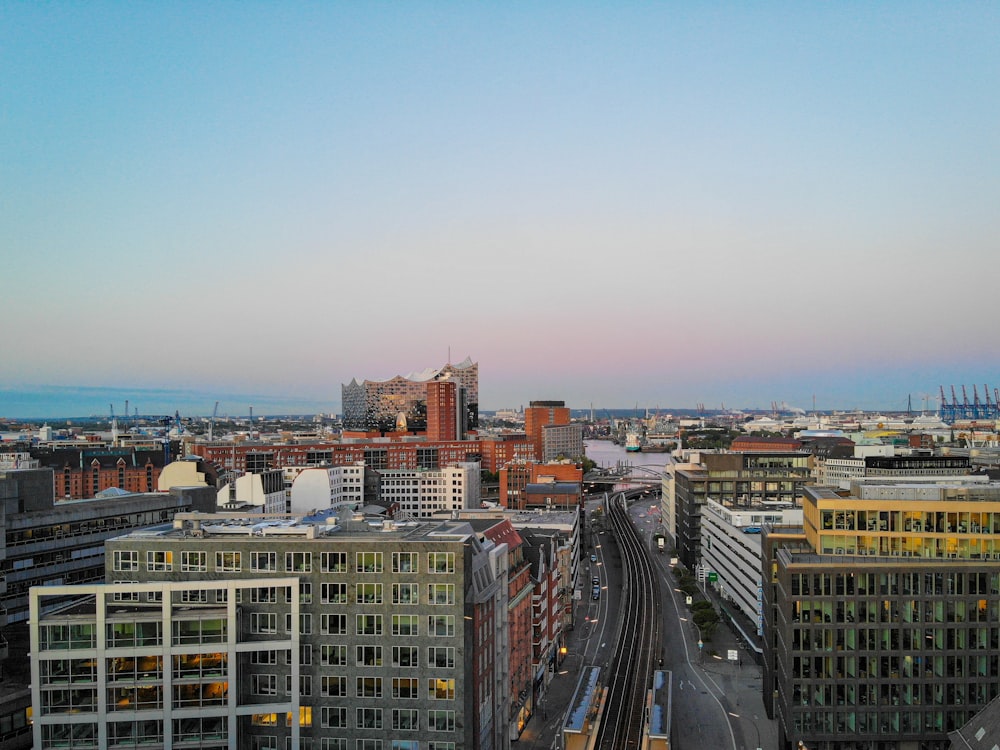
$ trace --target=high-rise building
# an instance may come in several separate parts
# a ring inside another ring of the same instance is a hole
[[[349,431],[374,432],[389,432],[400,431],[401,423],[406,423],[402,431],[421,432],[427,430],[427,386],[431,381],[449,380],[455,383],[464,394],[467,429],[478,428],[478,364],[467,358],[456,366],[450,363],[438,369],[430,369],[382,381],[356,380],[342,386],[342,405],[344,428]]]
[[[506,644],[508,582],[500,573],[507,552],[502,543],[479,536],[467,522],[447,520],[416,523],[373,522],[355,515],[237,519],[228,515],[192,514],[176,518],[172,527],[119,537],[107,543],[106,584],[73,589],[88,598],[76,606],[44,612],[47,596],[70,594],[70,586],[32,589],[32,631],[34,734],[36,750],[85,744],[102,749],[143,742],[162,747],[246,748],[455,750],[459,748],[497,750],[508,746],[509,687]]]
[[[690,462],[679,467],[668,466],[669,479],[665,483],[665,503],[672,501],[667,528],[673,534],[678,556],[683,564],[692,569],[701,562],[701,512],[708,498],[713,498],[726,508],[741,509],[767,504],[791,506],[799,503],[803,487],[809,479],[809,454],[796,452],[760,452],[744,453],[727,452],[723,453],[696,453],[690,456]]]
[[[464,438],[465,411],[462,398],[464,391],[456,382],[449,379],[427,382],[427,394],[426,411],[427,415],[426,436],[429,441],[452,441]]]
[[[902,480],[854,482],[848,492],[829,487],[804,487],[802,527],[766,527],[763,541],[764,689],[769,716],[778,720],[784,748],[803,742],[810,750],[882,749],[889,750],[947,750],[949,737],[1000,692],[1000,483],[918,484]]]
[[[542,461],[546,462],[565,459],[580,460],[585,455],[583,441],[583,425],[578,423],[569,424],[551,424],[543,425],[541,432],[542,442]]]
[[[544,447],[543,428],[548,425],[570,425],[570,409],[566,407],[564,401],[531,401],[529,408],[525,410],[525,430],[528,438],[534,448],[536,461],[543,461]]]
[[[110,488],[89,499],[55,501],[52,469],[0,470],[0,532],[3,536],[0,552],[0,669],[4,686],[0,694],[0,746],[8,750],[31,747],[30,713],[31,701],[26,622],[29,618],[29,592],[32,587],[45,587],[51,592],[46,604],[53,606],[65,605],[69,599],[61,599],[58,592],[65,587],[58,584],[74,584],[104,580],[104,541],[134,529],[168,522],[178,511],[215,510],[215,490],[207,487],[176,488],[169,493],[133,493]]]

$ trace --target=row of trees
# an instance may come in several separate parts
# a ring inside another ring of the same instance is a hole
[[[710,642],[720,621],[720,617],[712,603],[705,598],[700,589],[696,577],[686,569],[680,566],[674,566],[674,574],[677,579],[677,586],[686,596],[691,598],[689,609],[692,614],[692,619],[699,632],[699,636],[703,642]]]

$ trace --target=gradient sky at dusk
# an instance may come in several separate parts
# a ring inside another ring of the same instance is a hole
[[[255,411],[339,411],[340,385],[353,378],[381,379],[466,358],[480,362],[481,408],[516,407],[534,399],[564,399],[570,406],[754,407],[777,401],[806,407],[892,409],[923,406],[942,383],[1000,386],[997,282],[1000,268],[1000,3],[659,3],[51,2],[0,4],[0,235],[4,332],[0,342],[0,416],[36,416],[66,386],[81,398],[78,414],[106,412],[109,389],[131,396],[140,411],[210,413],[215,399],[237,414],[256,399]]]

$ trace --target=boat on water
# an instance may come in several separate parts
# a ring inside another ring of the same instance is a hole
[[[641,449],[640,436],[638,431],[634,430],[630,430],[626,433],[625,442],[625,450],[628,452],[639,452]]]

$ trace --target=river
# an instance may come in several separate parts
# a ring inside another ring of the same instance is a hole
[[[618,445],[609,440],[586,440],[584,443],[586,456],[596,463],[599,468],[612,469],[620,467],[644,467],[662,473],[665,465],[672,462],[671,453],[657,453],[627,452],[623,445]]]

